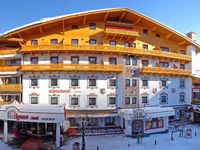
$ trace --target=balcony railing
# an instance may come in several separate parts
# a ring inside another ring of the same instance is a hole
[[[23,65],[21,71],[26,72],[34,72],[51,71],[69,71],[73,72],[77,71],[82,72],[115,72],[119,73],[123,71],[123,66],[121,65],[112,65],[94,64],[38,64],[36,65]]]
[[[24,46],[22,47],[22,51],[23,53],[40,52],[64,52],[68,51],[75,52],[73,51],[82,52],[86,52],[107,53],[114,53],[127,54],[141,56],[147,56],[161,58],[166,58],[178,60],[191,61],[191,56],[187,55],[179,54],[178,53],[166,52],[155,50],[150,50],[140,49],[129,47],[121,47],[113,46],[95,45],[65,45],[60,44],[56,45],[46,45],[28,46]]]
[[[192,102],[194,104],[200,104],[200,99],[193,99]]]
[[[8,101],[0,101],[0,105],[5,105],[12,104],[12,102]]]
[[[18,91],[18,92],[22,91],[22,84],[1,84],[0,87],[0,91]]]
[[[143,67],[141,68],[140,69],[140,73],[143,74],[153,74],[162,75],[177,76],[189,76],[193,73],[189,70],[184,70],[169,68],[153,67]]]
[[[0,72],[14,72],[19,71],[19,70],[21,66],[0,66]]]
[[[18,53],[19,51],[19,49],[2,49],[4,50],[0,50],[0,55],[14,55]]]

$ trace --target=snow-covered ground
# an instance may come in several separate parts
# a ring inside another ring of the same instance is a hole
[[[142,144],[137,145],[137,139],[134,139],[130,137],[127,137],[123,135],[118,135],[98,136],[88,136],[85,138],[86,142],[86,150],[97,150],[97,145],[99,148],[99,150],[133,150],[131,149],[140,150],[178,150],[176,149],[185,150],[200,150],[200,125],[186,125],[185,127],[184,125],[184,130],[188,129],[192,129],[192,138],[183,138],[179,137],[179,132],[175,132],[173,136],[173,142],[171,139],[171,134],[172,128],[168,133],[158,134],[154,134],[149,136],[142,139]],[[77,141],[77,142],[81,143],[81,137],[76,138],[72,139],[61,148],[63,149],[72,150],[72,144]],[[155,144],[155,139],[157,143],[157,145],[155,145]],[[195,133],[196,131],[196,135],[195,137]]]

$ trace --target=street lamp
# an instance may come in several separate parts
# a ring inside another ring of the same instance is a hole
[[[85,122],[83,117],[81,124],[83,126],[81,127],[82,131],[82,146],[81,150],[85,150]]]

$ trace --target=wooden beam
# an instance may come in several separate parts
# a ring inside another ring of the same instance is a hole
[[[40,24],[39,29],[41,34],[44,34],[43,30]]]
[[[137,25],[142,19],[143,18],[138,18],[134,24],[133,22],[133,25]]]
[[[109,13],[108,11],[105,15],[104,20],[105,21],[106,21],[109,14]]]
[[[65,29],[65,25],[64,18],[62,24],[63,31],[63,35],[64,35]]]
[[[86,24],[86,20],[87,20],[86,16],[84,16],[83,21],[84,26]]]
[[[168,40],[173,34],[174,33],[171,33],[167,35],[164,37]]]
[[[159,26],[155,26],[149,30],[151,31],[149,32],[154,32],[158,27]]]
[[[119,19],[119,22],[123,19],[126,14],[126,12],[123,12]]]
[[[179,46],[183,45],[188,41],[183,41],[181,42],[178,43]]]
[[[23,39],[19,31],[18,33],[19,37],[22,39]]]

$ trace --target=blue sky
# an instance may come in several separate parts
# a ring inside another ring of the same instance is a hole
[[[0,33],[4,33],[6,31],[19,26],[39,20],[41,18],[52,17],[66,14],[88,10],[100,9],[105,8],[128,8],[143,14],[156,20],[167,25],[172,28],[184,34],[190,31],[193,31],[197,33],[197,40],[200,44],[200,14],[199,10],[200,2],[199,0],[5,0],[1,1],[0,18]]]

